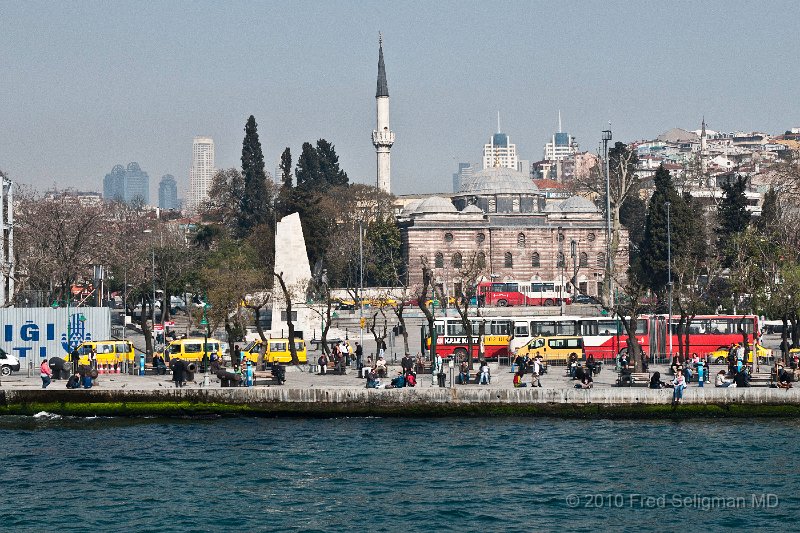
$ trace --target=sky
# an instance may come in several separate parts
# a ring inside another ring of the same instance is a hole
[[[800,125],[800,56],[796,52],[800,2],[780,0],[766,3],[733,0],[700,2],[527,1],[343,2],[148,1],[0,2],[0,156],[0,166],[13,180],[42,190],[53,186],[102,191],[102,178],[116,165],[136,161],[150,176],[151,203],[157,200],[158,179],[166,173],[176,176],[181,198],[187,194],[193,136],[206,135],[215,139],[217,168],[239,167],[246,119],[255,115],[268,171],[273,172],[285,147],[291,148],[295,163],[303,142],[324,138],[333,143],[352,182],[375,184],[376,159],[370,136],[374,126],[379,31],[383,36],[395,144],[392,150],[392,193],[401,194],[448,192],[459,161],[480,163],[482,147],[497,128],[497,112],[521,159],[539,160],[561,112],[564,130],[574,135],[583,150],[597,151],[602,129],[612,128],[614,141],[648,140],[673,127],[697,129],[704,116],[710,130],[779,133]]]

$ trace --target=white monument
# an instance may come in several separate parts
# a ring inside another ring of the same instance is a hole
[[[293,213],[281,219],[277,224],[275,239],[275,273],[281,275],[291,298],[293,323],[296,336],[310,339],[313,328],[315,314],[306,306],[306,298],[308,287],[312,277],[299,214]],[[274,282],[271,337],[288,336],[288,328],[286,312],[286,303],[280,283],[276,275]]]

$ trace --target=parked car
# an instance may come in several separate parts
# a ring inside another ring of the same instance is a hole
[[[16,356],[9,354],[0,347],[0,375],[4,376],[8,376],[13,372],[19,371],[20,367],[20,361]]]
[[[600,301],[596,298],[592,296],[584,294],[577,294],[572,300],[572,304],[600,304]]]

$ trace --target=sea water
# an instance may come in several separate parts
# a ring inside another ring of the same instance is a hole
[[[37,417],[0,417],[0,530],[12,531],[446,531],[625,530],[784,529],[796,520],[800,479],[796,474],[798,421],[762,420],[615,421],[526,418],[367,418],[297,419],[231,418],[209,420],[62,418],[42,414]]]

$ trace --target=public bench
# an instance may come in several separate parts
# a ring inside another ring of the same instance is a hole
[[[645,387],[649,386],[650,378],[650,372],[641,372],[623,373],[621,372],[618,376],[616,385],[620,387]]]
[[[770,372],[757,372],[750,375],[749,387],[770,387],[773,382],[773,378]]]
[[[281,382],[270,372],[262,371],[254,372],[253,384],[254,386],[261,385],[271,386],[272,385],[281,385]]]

